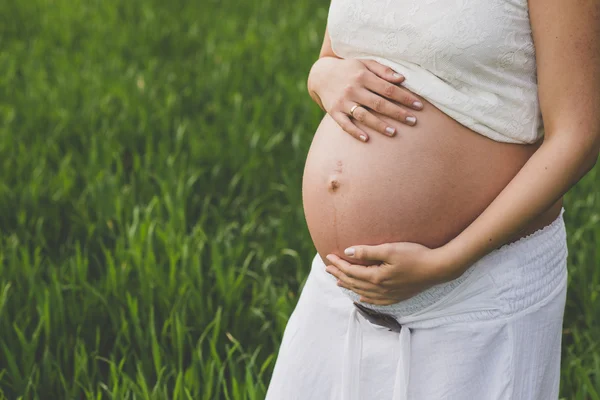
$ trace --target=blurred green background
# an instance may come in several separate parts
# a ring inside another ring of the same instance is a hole
[[[294,307],[315,253],[304,221],[301,203],[301,177],[308,146],[323,114],[306,93],[306,76],[320,49],[329,2],[310,0],[187,1],[129,0],[1,0],[0,13],[0,399],[263,399],[285,325]],[[600,211],[598,166],[567,195],[565,219],[569,230],[570,287],[564,333],[562,396],[568,399],[600,399]]]

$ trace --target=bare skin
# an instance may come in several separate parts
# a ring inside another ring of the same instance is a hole
[[[477,261],[495,249],[532,229],[531,225],[536,223],[561,201],[564,194],[596,165],[600,151],[600,116],[597,112],[600,106],[600,3],[596,0],[575,0],[568,2],[557,0],[529,0],[528,5],[533,37],[536,49],[538,96],[545,129],[544,140],[501,191],[475,219],[475,220],[442,247],[432,248],[413,242],[382,243],[376,246],[357,244],[343,251],[353,258],[351,262],[329,253],[326,258],[333,264],[326,267],[327,271],[338,279],[338,285],[360,292],[362,302],[384,305],[401,301],[432,285],[456,278]],[[354,265],[367,260],[379,260],[376,267]],[[444,181],[436,181],[437,185],[445,186]],[[454,169],[454,165],[448,163],[447,168]]]
[[[500,143],[483,136],[458,123],[421,97],[412,93],[425,106],[418,111],[403,107],[418,117],[418,124],[411,126],[372,110],[368,111],[376,118],[395,129],[396,135],[389,137],[353,118],[355,127],[369,136],[368,142],[364,143],[343,129],[327,113],[316,132],[306,161],[303,184],[303,201],[308,228],[318,252],[325,263],[330,264],[324,257],[330,253],[358,264],[376,264],[368,261],[360,262],[344,256],[343,249],[354,244],[374,244],[398,242],[416,242],[431,248],[441,247],[455,237],[481,214],[539,147],[542,142],[531,145]],[[562,196],[553,205],[510,238],[509,242],[513,242],[547,225],[558,216],[562,205]],[[328,45],[329,41],[326,33],[321,57],[335,56]],[[388,100],[398,107],[399,102]]]

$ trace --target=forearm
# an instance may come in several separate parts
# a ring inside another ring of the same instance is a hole
[[[586,174],[594,164],[598,154],[598,138],[590,135],[588,139],[571,139],[565,135],[555,135],[552,139],[546,140],[505,188],[477,219],[455,238],[441,248],[445,258],[452,264],[445,271],[448,280],[457,277],[476,261],[507,242],[513,235],[550,207]]]

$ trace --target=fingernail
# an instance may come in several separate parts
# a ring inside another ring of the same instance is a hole
[[[391,127],[387,127],[386,130],[387,134],[391,136],[393,136],[395,133],[395,129]]]
[[[410,117],[406,117],[406,121],[412,124],[416,123],[416,117],[412,116],[408,116]]]
[[[348,248],[344,250],[345,255],[350,256],[354,256],[355,254],[355,249],[353,248]]]
[[[395,73],[393,74],[394,78],[399,79],[403,78],[403,76],[401,74]]]
[[[327,255],[326,254],[326,259],[328,259],[328,260],[333,262],[333,258],[331,254]]]
[[[360,135],[360,141],[361,139],[364,143],[365,142],[367,141],[367,137],[364,135]]]
[[[423,104],[421,102],[417,101],[416,101],[412,103],[414,104],[413,105],[414,107],[419,109],[423,107]]]

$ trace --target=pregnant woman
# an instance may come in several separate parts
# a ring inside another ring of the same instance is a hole
[[[317,251],[308,279],[286,328],[267,396],[267,400],[355,400],[362,399],[391,400],[549,400],[558,398],[562,327],[567,281],[563,195],[594,166],[600,147],[600,0],[332,0],[322,50],[308,77],[309,92],[326,113],[313,139],[304,170],[303,197],[306,221]]]

